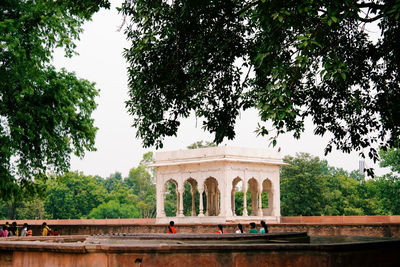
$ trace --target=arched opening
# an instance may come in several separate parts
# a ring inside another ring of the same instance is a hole
[[[247,195],[247,206],[248,214],[251,216],[257,216],[258,204],[258,184],[256,179],[254,178],[252,178],[248,180]]]
[[[231,201],[232,212],[234,216],[242,216],[243,214],[243,183],[241,177],[237,177],[233,180],[232,184]]]
[[[212,177],[210,177],[206,179],[204,183],[206,196],[205,206],[206,212],[205,216],[218,216],[220,212],[220,191],[218,187],[218,183],[216,179]]]
[[[199,192],[197,188],[197,182],[194,178],[190,178],[185,181],[184,185],[183,202],[183,210],[184,216],[195,216],[199,214],[199,200],[200,196]]]
[[[262,211],[264,216],[271,216],[273,212],[273,200],[272,183],[269,179],[265,179],[263,182],[262,187],[262,195],[261,193],[262,199]]]
[[[179,205],[179,196],[177,183],[175,180],[171,179],[165,183],[164,194],[164,207],[165,215],[168,217],[174,217],[178,215],[177,213]]]

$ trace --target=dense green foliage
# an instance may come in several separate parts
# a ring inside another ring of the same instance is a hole
[[[400,149],[392,149],[394,148],[383,151],[385,150],[381,150],[379,154],[381,159],[380,164],[381,167],[388,167],[390,166],[392,171],[395,172],[400,173]]]
[[[298,138],[304,129],[304,119],[310,117],[315,125],[315,134],[323,136],[329,131],[331,138],[325,149],[326,154],[334,147],[345,152],[356,150],[364,157],[364,149],[373,160],[379,159],[374,144],[386,147],[399,147],[400,125],[400,42],[400,0],[372,0],[367,2],[359,0],[334,1],[316,0],[242,0],[210,0],[200,1],[194,0],[158,1],[138,0],[124,2],[120,11],[131,19],[125,33],[132,46],[124,52],[128,62],[130,98],[127,102],[128,112],[134,116],[134,126],[138,129],[137,136],[142,138],[144,145],[162,147],[163,137],[176,135],[181,119],[193,114],[204,119],[202,128],[215,134],[215,143],[221,143],[225,137],[233,139],[235,135],[234,126],[240,109],[257,108],[262,121],[272,121],[274,131],[261,124],[258,130],[259,134],[276,136],[285,132],[292,132]],[[370,27],[377,27],[377,35],[370,34]]]
[[[91,210],[100,204],[105,201],[106,190],[102,185],[97,182],[96,178],[90,176],[86,176],[80,173],[73,172],[71,173],[66,173],[57,177],[49,179],[48,184],[45,201],[45,208],[51,218],[80,218],[89,214]]]
[[[152,154],[146,154],[137,168],[132,168],[128,177],[122,178],[120,173],[115,173],[104,179],[100,177],[86,176],[77,172],[71,172],[49,178],[43,186],[47,186],[43,198],[14,199],[6,201],[0,201],[0,219],[42,219],[85,218],[148,218],[155,217],[156,204],[155,185],[147,164],[151,162]],[[400,178],[392,174],[368,179],[354,172],[349,173],[340,169],[329,166],[327,162],[307,154],[299,154],[295,157],[287,156],[283,159],[288,165],[281,168],[281,216],[358,215],[400,215]],[[176,216],[177,199],[176,188],[174,182],[168,182],[167,187],[167,193],[165,197],[165,211],[168,216]],[[183,212],[185,216],[191,216],[192,203],[191,186],[187,181],[184,186],[183,201]],[[235,198],[236,215],[241,215],[243,211],[243,193],[238,186]],[[252,212],[251,193],[247,192],[247,203],[248,215]],[[199,194],[196,190],[195,199],[196,214],[199,214]],[[268,193],[262,193],[263,208],[267,206]],[[206,208],[206,199],[203,193],[204,210]]]
[[[151,161],[152,153],[146,153],[138,167],[131,169],[128,177],[122,178],[121,174],[117,172],[104,179],[100,177],[87,176],[77,172],[68,172],[61,175],[53,175],[39,186],[45,187],[44,193],[41,198],[22,198],[5,201],[0,201],[0,218],[21,219],[46,219],[91,218],[142,218],[155,217],[156,204],[155,185],[152,177],[146,169]]]
[[[302,154],[295,158],[291,157],[285,157],[283,161],[290,165],[282,167],[281,176],[281,194],[282,198],[281,213],[288,215],[321,215],[325,204],[323,196],[326,189],[325,186],[326,175],[328,171],[326,162],[321,162],[318,158],[314,158],[306,154]]]
[[[102,7],[109,7],[108,1],[100,0],[85,0],[81,1],[61,0],[50,1],[46,0],[3,0],[0,4],[0,182],[0,198],[7,200],[18,196],[25,187],[32,187],[23,193],[34,193],[32,178],[43,177],[48,170],[57,173],[68,170],[71,152],[78,156],[83,156],[85,150],[94,150],[94,141],[97,128],[93,126],[91,115],[96,106],[94,99],[98,93],[92,82],[78,78],[75,74],[62,69],[58,71],[51,65],[52,53],[56,47],[63,47],[67,56],[73,56],[75,46],[74,42],[82,31],[81,25]]]
[[[113,200],[101,204],[97,207],[93,209],[90,213],[88,217],[91,218],[99,219],[110,218],[138,218],[139,216],[139,212],[136,206],[132,204],[122,204],[117,201]]]
[[[167,185],[165,197],[164,209],[166,216],[176,216],[177,212],[177,198],[176,185],[172,182],[168,182]]]
[[[242,215],[243,213],[244,193],[241,191],[237,191],[239,192],[235,192],[235,214],[238,215]],[[251,193],[252,192],[248,191],[246,197],[247,202],[246,205],[247,210],[248,214],[251,214],[253,208],[252,205],[252,198]],[[263,207],[267,207],[268,205],[268,199],[263,198]]]
[[[308,154],[299,154],[295,157],[285,157],[284,161],[290,165],[283,166],[281,172],[281,212],[283,216],[296,216],[301,215],[308,216],[331,215],[384,215],[395,214],[400,215],[399,205],[400,201],[398,197],[400,194],[400,180],[398,176],[388,175],[366,180],[358,175],[354,172],[348,173],[345,171],[328,166],[328,163]]]

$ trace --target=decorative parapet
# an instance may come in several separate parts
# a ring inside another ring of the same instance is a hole
[[[283,162],[280,152],[277,152],[272,150],[248,148],[222,146],[220,147],[213,147],[196,149],[159,152],[155,153],[155,163],[149,166],[153,167],[157,167],[175,165],[191,164],[196,163],[221,162],[221,161],[230,162],[257,163],[283,166],[281,165],[288,165]]]

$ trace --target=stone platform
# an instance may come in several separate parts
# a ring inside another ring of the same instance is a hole
[[[80,236],[7,238],[0,241],[0,267],[21,266],[39,267],[68,266],[76,267],[85,266],[89,267],[162,266],[208,266],[322,266],[360,266],[364,267],[375,266],[400,266],[400,260],[398,253],[400,246],[400,239],[387,238],[353,237],[309,237],[304,233],[281,233],[277,234],[178,234],[174,235],[160,234],[152,234]]]

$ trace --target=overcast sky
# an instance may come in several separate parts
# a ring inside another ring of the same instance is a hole
[[[80,159],[73,156],[71,162],[71,170],[78,170],[87,175],[99,175],[105,178],[117,171],[122,173],[123,177],[127,176],[130,169],[137,166],[145,152],[150,151],[156,152],[154,148],[143,149],[141,140],[136,139],[136,130],[131,127],[133,119],[126,111],[125,105],[128,95],[126,63],[122,55],[123,49],[130,46],[123,33],[117,31],[122,22],[122,18],[115,9],[115,4],[120,1],[114,1],[111,10],[103,10],[93,16],[93,20],[84,24],[84,31],[77,45],[77,51],[79,55],[69,59],[65,58],[62,50],[57,50],[54,59],[55,66],[59,68],[63,67],[70,71],[76,72],[77,76],[96,83],[96,87],[101,90],[100,95],[97,99],[98,107],[93,114],[95,121],[95,126],[99,128],[96,139],[96,152],[87,152],[84,158]],[[306,122],[306,130],[299,140],[294,139],[290,133],[279,138],[275,148],[270,147],[268,137],[257,137],[255,131],[258,120],[257,110],[250,110],[242,113],[237,122],[235,140],[223,142],[223,145],[272,149],[281,148],[282,155],[294,155],[299,152],[306,152],[327,160],[330,166],[343,168],[349,171],[358,169],[359,158],[357,153],[347,154],[335,151],[325,157],[323,152],[328,139],[313,135],[313,127],[311,122]],[[213,136],[201,130],[201,121],[193,117],[182,121],[177,137],[165,139],[163,151],[185,149],[189,145],[198,140],[212,141]],[[381,175],[389,171],[386,169],[382,169],[375,165],[367,158],[365,165],[375,167],[376,174]]]

